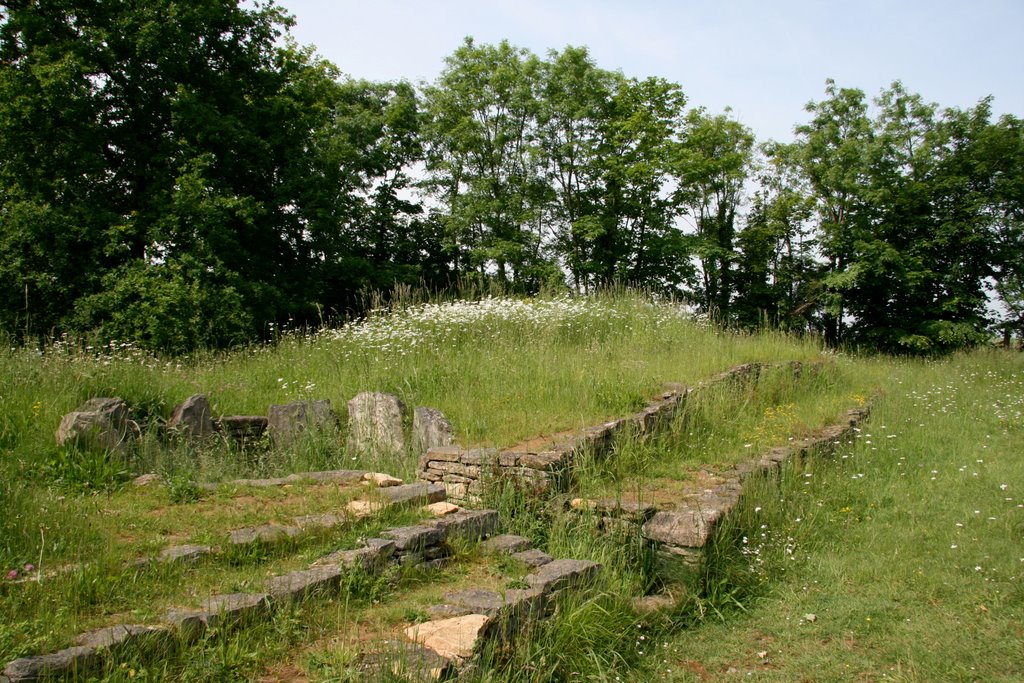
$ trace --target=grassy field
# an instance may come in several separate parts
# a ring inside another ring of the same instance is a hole
[[[590,300],[502,301],[411,306],[314,337],[284,333],[275,345],[174,360],[156,358],[121,343],[90,349],[64,341],[42,350],[12,348],[0,355],[0,607],[0,662],[64,646],[75,632],[107,623],[157,620],[161,609],[217,591],[250,590],[269,574],[290,570],[385,526],[412,521],[417,513],[392,513],[257,556],[214,560],[199,574],[187,567],[140,571],[129,563],[173,542],[212,542],[233,527],[337,509],[360,492],[309,485],[283,490],[194,490],[193,482],[331,468],[375,469],[410,478],[415,459],[371,460],[346,452],[343,440],[309,439],[290,449],[168,446],[149,435],[125,461],[57,449],[52,434],[61,416],[91,396],[121,395],[143,419],[168,416],[173,405],[195,392],[209,393],[215,414],[265,414],[268,404],[328,397],[343,416],[346,400],[360,391],[394,391],[408,404],[438,407],[452,420],[461,443],[506,446],[528,437],[583,426],[634,411],[669,381],[693,385],[740,362],[822,362],[814,374],[767,370],[756,383],[699,393],[688,403],[686,414],[656,439],[622,441],[613,456],[588,468],[580,482],[580,494],[618,494],[686,481],[695,471],[720,469],[815,430],[848,408],[872,400],[873,414],[854,444],[834,457],[750,486],[739,512],[716,537],[713,556],[676,610],[657,616],[637,614],[632,600],[659,585],[638,539],[599,535],[591,520],[564,517],[517,491],[491,490],[486,501],[501,509],[508,531],[524,533],[554,556],[600,560],[607,568],[596,590],[560,607],[554,619],[535,626],[509,651],[489,653],[480,681],[637,680],[1021,680],[1024,657],[1024,484],[1019,449],[1024,426],[1024,359],[1020,354],[981,352],[929,363],[823,354],[816,343],[775,334],[737,335],[716,331],[674,307],[623,295]],[[412,576],[354,588],[353,598],[281,614],[254,630],[201,643],[161,669],[137,663],[130,668],[155,679],[240,680],[288,675],[295,680],[347,680],[356,648],[347,634],[356,622],[379,634],[415,619],[440,589]],[[510,567],[490,568],[470,548],[445,583],[505,581]],[[125,483],[135,473],[163,473],[168,485],[135,489]],[[53,578],[16,584],[2,576],[42,577],[48,569],[81,566]]]

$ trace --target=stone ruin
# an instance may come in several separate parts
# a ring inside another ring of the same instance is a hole
[[[305,433],[327,433],[337,437],[341,430],[341,423],[329,400],[309,400],[269,406],[267,416],[230,416],[214,417],[207,397],[203,394],[195,394],[176,406],[166,424],[157,424],[158,429],[166,437],[201,443],[219,435],[224,439],[245,443],[268,436],[274,447],[285,448],[293,444]],[[364,391],[348,402],[347,448],[356,453],[404,457],[407,452],[420,453],[430,448],[451,446],[454,442],[452,425],[438,409],[418,406],[413,412],[411,434],[407,435],[408,409],[396,395]],[[124,454],[133,441],[144,431],[144,427],[129,419],[130,411],[125,401],[119,398],[92,398],[63,418],[55,434],[59,446],[73,445],[84,450]]]

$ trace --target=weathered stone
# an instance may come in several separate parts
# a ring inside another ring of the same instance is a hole
[[[445,473],[442,478],[442,481],[446,483],[454,483],[467,485],[475,480],[468,477],[457,474],[449,473]],[[455,466],[461,467],[461,465],[457,465]]]
[[[518,458],[522,454],[515,451],[501,451],[498,456],[498,462],[499,466],[505,468],[517,466]]]
[[[474,479],[479,478],[481,474],[481,467],[477,465],[469,465],[458,462],[436,461],[430,461],[428,464],[429,469],[450,474],[460,475],[466,477]]]
[[[353,517],[358,518],[368,517],[387,507],[386,503],[380,501],[352,500],[346,505],[346,512]]]
[[[192,440],[198,440],[205,439],[212,435],[214,430],[213,426],[211,409],[207,397],[203,394],[196,394],[191,396],[183,402],[175,407],[167,424],[167,429],[173,431]]]
[[[167,626],[133,625],[119,625],[103,628],[80,635],[76,640],[76,645],[97,649],[119,650],[128,647],[139,649],[147,648],[170,643],[173,636],[171,629]]]
[[[423,508],[434,517],[442,517],[462,510],[459,506],[446,502],[431,503]]]
[[[384,641],[382,651],[363,655],[358,663],[359,670],[371,680],[388,680],[394,677],[413,683],[424,683],[449,679],[454,669],[452,662],[431,649],[415,643],[392,641]]]
[[[547,451],[539,453],[524,453],[519,456],[518,460],[519,466],[537,470],[549,470],[558,465],[566,464],[566,453],[557,451]]]
[[[673,511],[662,511],[657,513],[642,526],[642,534],[647,539],[679,547],[700,548],[704,546],[722,514],[722,510],[715,508],[699,508],[683,507]]]
[[[348,447],[352,452],[380,455],[392,455],[400,457],[405,454],[404,423],[406,408],[404,404],[397,396],[378,392],[365,392],[359,394],[348,402],[349,421],[348,426]]]
[[[324,514],[307,515],[295,517],[295,522],[298,527],[302,529],[321,528],[325,529],[334,527],[345,523],[346,519],[342,516],[324,513]]]
[[[373,484],[373,485],[381,488],[386,487],[398,486],[403,484],[403,480],[384,473],[372,472],[368,472],[363,475],[363,481]]]
[[[266,590],[272,598],[277,600],[288,599],[301,601],[313,594],[336,591],[340,583],[341,569],[339,565],[325,565],[309,569],[298,571],[268,579],[266,583]]]
[[[394,556],[396,549],[396,543],[389,539],[367,539],[367,547],[350,550],[337,551],[317,560],[313,565],[320,566],[335,565],[347,569],[357,568],[372,573],[376,573]]]
[[[78,646],[43,655],[21,658],[9,662],[4,669],[2,675],[12,683],[24,683],[76,676],[93,669],[99,664],[100,660],[95,648],[84,646]]]
[[[484,634],[491,621],[490,617],[480,614],[468,615],[418,624],[406,629],[405,633],[410,640],[430,648],[442,656],[457,662],[462,662],[472,657],[476,644]]]
[[[160,484],[163,480],[159,474],[151,473],[145,474],[136,477],[132,482],[133,486],[140,487],[146,487],[155,484]]]
[[[268,418],[264,416],[225,416],[212,420],[212,425],[214,429],[231,438],[238,440],[259,439],[266,432],[268,424]]]
[[[444,482],[444,488],[446,492],[446,496],[451,499],[460,502],[471,502],[467,483],[449,482]]]
[[[471,471],[476,472],[478,477],[480,471],[478,467],[483,466],[490,465],[497,461],[499,457],[497,449],[487,448],[478,448],[464,451],[460,458],[460,462],[465,465],[476,466],[476,469]]]
[[[308,432],[327,432],[335,430],[339,424],[329,400],[322,400],[297,402],[281,405],[269,406],[267,430],[275,444],[279,447],[290,445],[302,434]]]
[[[165,617],[166,621],[175,625],[186,639],[193,640],[201,636],[206,629],[221,626],[228,627],[268,614],[270,609],[269,596],[264,593],[236,593],[230,594],[216,595],[207,600],[199,610],[170,610]]]
[[[530,540],[520,536],[508,534],[503,534],[489,539],[485,541],[481,544],[481,550],[486,553],[493,554],[498,554],[500,553],[509,554],[522,551],[528,549],[532,544]]]
[[[364,479],[366,472],[362,470],[338,470],[317,471],[300,473],[294,475],[289,475],[289,477],[297,476],[301,479],[321,483],[327,482],[344,483],[356,483]]]
[[[471,614],[481,614],[497,619],[507,627],[515,627],[523,619],[531,615],[537,615],[542,611],[543,592],[537,589],[513,589],[500,592],[475,589],[450,593],[444,595],[444,603],[432,606],[430,610],[431,615],[437,619],[451,618]]]
[[[89,400],[76,410],[64,416],[56,432],[56,439],[59,446],[76,445],[84,450],[110,452],[122,452],[131,438],[128,427],[128,407],[121,398],[94,398]]]
[[[412,526],[402,527],[387,530],[382,533],[384,537],[395,541],[397,551],[401,553],[421,551],[426,547],[439,544],[445,537],[444,531],[434,526],[416,525]]]
[[[412,437],[413,452],[419,454],[435,447],[443,447],[452,445],[454,441],[452,425],[440,410],[427,407],[415,407],[413,414]]]
[[[560,559],[544,565],[535,573],[527,575],[525,579],[530,586],[541,590],[545,593],[550,593],[570,587],[579,587],[592,581],[601,568],[600,564],[586,560]]]
[[[159,557],[162,562],[191,564],[197,562],[204,557],[210,554],[211,550],[210,546],[200,545],[181,545],[166,548],[160,552]]]
[[[457,446],[448,446],[446,447],[432,447],[425,452],[422,457],[429,461],[459,462],[464,452],[462,448]]]
[[[426,523],[441,531],[445,540],[458,537],[468,541],[477,541],[495,532],[499,524],[499,517],[497,512],[493,510],[463,510]]]
[[[446,500],[445,488],[436,484],[424,483],[414,483],[400,486],[384,488],[380,490],[380,495],[389,503],[395,505],[415,505],[419,506]]]
[[[443,476],[443,473],[435,471],[429,470],[421,470],[418,475],[419,479],[429,482],[434,483],[442,480]]]
[[[512,558],[530,567],[540,567],[552,562],[553,558],[546,553],[538,549],[529,549],[511,554]]]
[[[235,530],[229,532],[229,543],[236,546],[257,543],[273,544],[297,536],[301,530],[295,527],[272,524],[268,524],[257,527],[251,527]]]

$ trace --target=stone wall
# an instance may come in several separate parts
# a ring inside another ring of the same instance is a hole
[[[735,367],[693,387],[673,385],[635,414],[575,431],[563,432],[548,438],[530,440],[507,449],[447,447],[430,448],[420,456],[416,476],[423,481],[444,485],[450,501],[462,504],[470,504],[478,502],[489,480],[496,478],[513,478],[528,485],[553,491],[565,491],[571,486],[574,464],[584,457],[605,457],[612,451],[616,438],[625,433],[640,435],[652,433],[672,420],[685,406],[687,399],[699,392],[729,382],[747,383],[756,380],[763,370],[773,366],[751,363]],[[800,362],[784,364],[797,376],[805,369]]]

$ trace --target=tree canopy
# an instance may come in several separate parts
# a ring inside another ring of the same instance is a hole
[[[0,329],[23,339],[84,331],[172,352],[247,343],[281,323],[313,324],[359,312],[363,293],[402,284],[437,289],[468,281],[528,294],[551,288],[585,292],[623,283],[687,300],[727,326],[773,326],[820,333],[830,344],[851,344],[895,352],[930,353],[977,343],[993,331],[1024,334],[1024,179],[1024,126],[1012,115],[993,120],[990,99],[968,109],[940,109],[896,82],[874,98],[830,81],[789,144],[757,143],[751,130],[729,115],[690,106],[680,85],[657,78],[635,78],[599,67],[583,46],[537,55],[504,42],[490,46],[468,39],[448,57],[440,77],[424,86],[355,80],[288,37],[292,19],[271,2],[74,0],[0,2]],[[1002,317],[993,310],[992,296],[1004,302]]]

